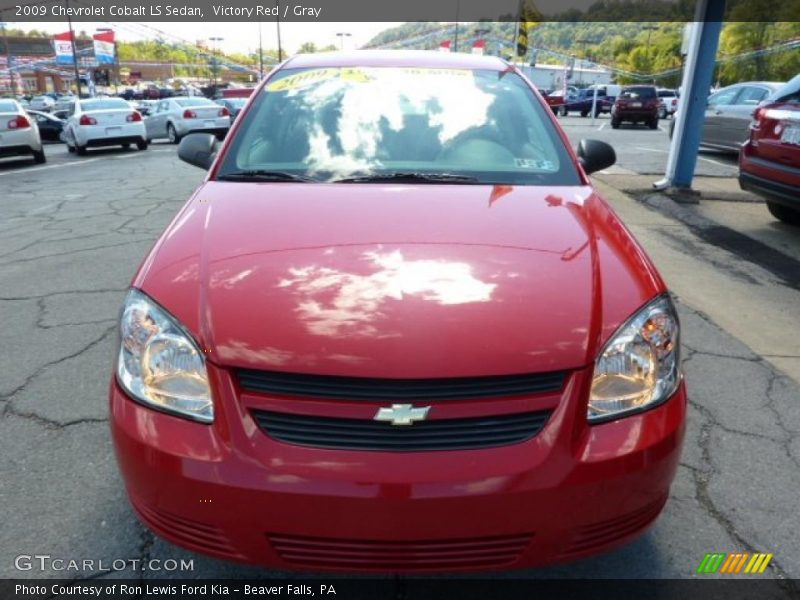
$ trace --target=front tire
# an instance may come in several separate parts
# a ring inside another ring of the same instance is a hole
[[[649,122],[649,128],[654,130],[658,128],[658,118],[655,118]]]
[[[86,146],[82,146],[76,145],[75,147],[75,151],[77,155],[82,156],[86,156],[88,153],[87,148]]]
[[[774,217],[780,221],[793,226],[800,226],[800,210],[795,209],[768,200],[766,203],[769,211]]]
[[[148,142],[143,140],[142,141],[138,141],[136,144],[138,150],[143,151],[147,149],[148,147]]]
[[[174,127],[170,122],[167,126],[167,136],[170,143],[174,144],[178,144],[180,141],[180,137]]]
[[[568,115],[568,111],[566,107],[567,106],[562,106],[559,110],[559,114],[562,116],[566,116]]]
[[[611,123],[611,127],[614,129],[618,129],[620,125],[620,121],[617,119],[613,117],[612,116]]]
[[[33,157],[36,164],[44,164],[46,161],[46,157],[44,152],[42,148],[41,150],[33,152]]]

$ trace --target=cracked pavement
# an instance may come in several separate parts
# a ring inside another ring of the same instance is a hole
[[[82,163],[59,146],[48,146],[48,168],[23,168],[24,161],[0,162],[0,443],[0,501],[5,513],[0,533],[0,577],[78,577],[78,573],[15,571],[13,558],[20,554],[49,554],[54,557],[104,560],[144,558],[194,559],[193,573],[80,573],[81,577],[259,577],[283,575],[194,554],[159,539],[140,525],[126,499],[113,454],[107,423],[107,389],[114,351],[118,310],[132,275],[159,234],[203,177],[203,172],[178,162],[174,147],[155,143],[147,152],[96,151]],[[800,577],[800,517],[796,511],[800,477],[800,391],[797,383],[698,309],[697,289],[687,303],[676,276],[671,278],[683,324],[684,364],[690,398],[689,417],[681,465],[664,513],[647,533],[627,546],[594,558],[555,567],[513,573],[520,577],[645,578],[690,578],[706,552],[762,551],[775,553],[766,576],[785,579],[786,590],[797,593],[790,579]],[[689,246],[675,243],[676,234],[702,245],[692,234],[663,223],[656,228],[663,234],[655,262],[660,266],[674,253]],[[726,277],[741,278],[742,268],[761,285],[777,285],[764,274],[735,263]],[[636,223],[639,213],[629,212],[635,230],[650,251],[647,224]]]

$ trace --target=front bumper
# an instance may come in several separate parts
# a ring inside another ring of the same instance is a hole
[[[488,449],[407,453],[331,450],[282,444],[266,436],[255,424],[229,372],[208,365],[215,391],[216,421],[209,426],[153,411],[129,399],[114,379],[110,388],[111,427],[118,460],[132,505],[147,526],[171,542],[213,556],[285,569],[399,572],[426,572],[523,568],[587,556],[628,541],[648,527],[661,511],[677,468],[684,429],[686,394],[683,384],[670,400],[651,410],[613,422],[592,426],[586,425],[586,391],[591,372],[584,370],[572,373],[547,424],[535,438],[519,444]]]

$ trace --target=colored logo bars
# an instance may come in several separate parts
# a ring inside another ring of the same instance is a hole
[[[745,552],[741,553],[707,553],[697,568],[696,574],[712,574],[716,573],[727,574],[759,574],[764,572],[769,564],[773,557],[773,553],[752,553]]]

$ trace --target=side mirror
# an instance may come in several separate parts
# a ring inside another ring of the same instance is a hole
[[[213,134],[203,133],[192,133],[182,139],[178,148],[178,156],[183,161],[208,171],[216,155],[217,138]]]
[[[613,147],[603,141],[588,139],[584,139],[579,142],[577,152],[580,162],[583,167],[585,172],[589,174],[605,169],[616,163],[616,155]]]

